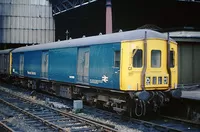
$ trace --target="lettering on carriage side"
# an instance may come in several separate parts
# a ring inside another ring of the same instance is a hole
[[[30,75],[36,75],[36,72],[28,71],[27,70],[27,74]]]
[[[108,77],[105,75],[102,76],[102,81],[105,83],[109,82],[108,81]]]
[[[90,83],[97,84],[103,83],[107,83],[109,78],[105,75],[103,75],[101,80],[94,79],[90,79]]]
[[[103,81],[102,80],[90,79],[90,83],[96,84],[103,83]]]
[[[70,79],[75,79],[75,76],[69,76]]]

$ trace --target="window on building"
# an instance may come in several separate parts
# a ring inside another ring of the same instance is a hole
[[[174,51],[170,51],[170,67],[173,68],[175,64],[174,55]]]
[[[114,66],[116,67],[120,67],[120,51],[115,51],[114,60]]]
[[[139,68],[142,67],[142,55],[143,53],[141,49],[139,49],[135,50],[137,49],[133,50],[133,67]]]
[[[162,67],[161,66],[161,51],[159,50],[152,50],[151,53],[151,67],[156,68]]]

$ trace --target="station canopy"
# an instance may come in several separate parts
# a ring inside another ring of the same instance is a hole
[[[55,16],[70,10],[73,9],[89,4],[98,1],[96,0],[48,0],[52,3],[52,7],[53,11],[52,9],[53,13],[53,16]]]

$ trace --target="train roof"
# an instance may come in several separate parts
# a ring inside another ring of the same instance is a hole
[[[5,50],[0,50],[0,54],[7,54],[11,51],[13,50],[11,49],[7,49]]]
[[[101,35],[89,37],[74,39],[61,41],[44,44],[35,45],[23,47],[18,48],[14,50],[13,49],[13,53],[19,52],[23,52],[41,50],[46,50],[60,48],[73,47],[77,47],[93,45],[102,44],[119,42],[127,40],[143,40],[145,36],[145,30],[147,33],[147,39],[162,39],[167,40],[167,36],[163,34],[152,30],[145,29],[141,29],[137,30],[129,31],[116,33]],[[176,42],[174,40],[170,39],[170,41]]]

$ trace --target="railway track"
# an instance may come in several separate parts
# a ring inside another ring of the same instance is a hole
[[[126,124],[124,123],[129,124],[128,128],[138,129],[144,131],[152,131],[152,129],[156,131],[174,131],[181,132],[179,131],[192,132],[199,132],[200,130],[200,124],[195,122],[193,122],[186,120],[180,119],[164,116],[160,116],[153,119],[140,119],[125,117],[120,116],[114,113],[99,109],[95,109],[91,107],[87,106],[84,106],[84,110],[89,112],[88,113],[91,115],[95,115],[95,118],[104,117],[102,118],[110,120],[115,120],[115,122]],[[39,93],[39,97],[43,95]],[[40,97],[38,98],[42,98],[44,97]],[[62,100],[61,98],[60,100]],[[146,129],[143,129],[144,128]]]
[[[22,124],[24,125],[18,125],[23,121],[30,118],[31,119],[37,121],[37,120],[32,118],[21,112],[5,104],[0,101],[0,107],[1,113],[3,110],[2,116],[3,114],[3,118],[1,118],[0,125],[0,131],[5,132],[3,131],[12,132],[24,132],[25,129],[27,129],[27,131],[31,131],[31,129],[27,127],[26,126],[26,125],[33,126],[30,121]],[[19,123],[14,123],[16,121]],[[38,122],[38,124],[40,123],[42,122]],[[18,121],[17,119],[18,117]],[[46,130],[48,130],[47,128]]]
[[[107,125],[102,124],[104,123],[99,123],[96,121],[91,121],[93,120],[83,118],[72,113],[69,113],[63,112],[53,108],[39,104],[28,99],[23,98],[4,91],[0,90],[0,102],[9,107],[10,107],[18,112],[22,113],[24,116],[26,123],[29,123],[36,127],[40,130],[45,131],[68,131],[72,132],[89,131],[105,131],[114,132],[118,131],[113,127],[115,126]],[[14,129],[11,125],[9,126],[11,130]],[[4,122],[1,123],[5,124]]]
[[[18,132],[19,129],[17,128],[12,129],[12,128],[8,126],[12,125],[7,122],[0,122],[0,131],[11,132],[15,131],[16,132]],[[18,130],[16,130],[16,129],[17,129]],[[20,132],[20,131],[19,130],[19,132]]]
[[[103,116],[103,115],[108,118],[108,119],[112,117],[119,121],[123,121],[123,120],[130,123],[130,121],[133,125],[133,127],[138,128],[136,127],[141,125],[148,128],[154,128],[155,131],[159,131],[164,132],[162,131],[185,132],[200,132],[200,123],[188,121],[188,120],[181,119],[173,117],[166,116],[160,115],[159,115],[154,118],[150,118],[142,119],[132,118],[124,116],[123,117],[115,114],[111,112],[105,111],[98,109],[98,110],[94,112],[97,112],[98,114],[98,116]],[[137,123],[137,126],[136,125]]]
[[[194,124],[186,122],[183,120],[179,120],[181,119],[177,120],[176,118],[165,117],[161,116],[156,119],[145,120],[141,120],[132,118],[130,120],[134,122],[141,122],[142,125],[143,123],[143,125],[148,127],[149,126],[155,128],[156,130],[163,131],[168,131],[172,132],[170,131],[179,132],[199,132],[200,130],[200,126],[195,123]]]

